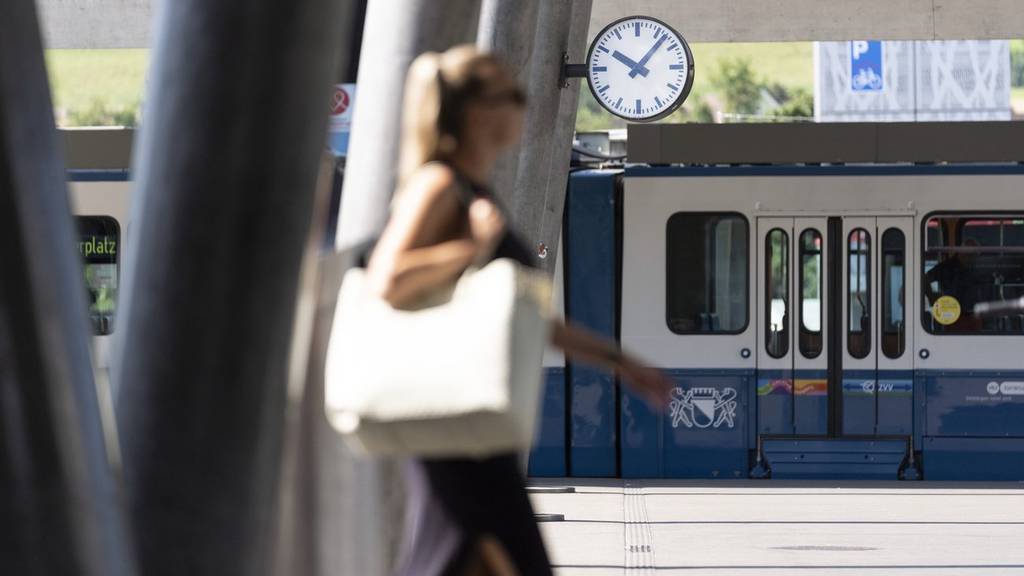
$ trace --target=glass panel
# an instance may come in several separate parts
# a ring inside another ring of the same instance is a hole
[[[870,235],[866,230],[859,228],[852,231],[848,238],[848,352],[855,358],[864,358],[869,354],[871,346]]]
[[[120,250],[120,234],[118,222],[113,217],[99,216],[76,217],[79,233],[79,251],[83,258],[85,283],[88,292],[89,314],[95,334],[104,335],[112,333],[118,286],[118,265]]]
[[[902,356],[905,348],[905,314],[904,310],[905,296],[905,236],[900,229],[890,228],[882,235],[882,293],[880,297],[882,306],[882,335],[881,348],[886,357],[894,359]]]
[[[769,320],[766,326],[766,349],[769,355],[775,358],[782,358],[788,353],[789,343],[788,327],[789,323],[788,305],[789,297],[789,273],[788,268],[789,246],[788,234],[783,229],[773,229],[767,234],[765,255],[766,263],[766,279],[765,284],[767,292],[765,317]]]
[[[807,229],[800,236],[800,299],[800,321],[799,344],[801,352],[806,358],[814,358],[820,355],[823,345],[821,328],[823,283],[822,256],[822,236],[817,230]]]
[[[925,248],[923,261],[922,304],[922,321],[926,330],[934,334],[965,334],[1024,335],[1024,314],[1012,310],[981,318],[973,316],[975,304],[1018,299],[1024,295],[1024,214],[972,215],[959,214],[930,217],[924,226]]]
[[[748,225],[743,215],[728,213],[676,213],[669,218],[667,225],[667,250],[666,321],[669,329],[678,334],[711,333],[739,333],[746,329],[748,318]]]

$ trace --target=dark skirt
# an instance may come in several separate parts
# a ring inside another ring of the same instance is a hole
[[[488,535],[500,542],[522,576],[543,576],[553,574],[526,491],[517,456],[511,454],[481,460],[461,459],[411,460],[405,464],[408,503],[402,560],[399,566],[400,576],[454,576],[463,574],[481,536]]]

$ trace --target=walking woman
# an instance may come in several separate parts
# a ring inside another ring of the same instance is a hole
[[[532,255],[510,230],[500,206],[488,185],[497,156],[519,140],[526,98],[508,70],[493,57],[466,46],[420,56],[410,67],[405,95],[399,189],[394,200],[391,218],[369,261],[367,273],[371,287],[396,308],[409,307],[431,292],[454,282],[470,265],[481,265],[495,258],[511,258],[526,266],[534,265]],[[409,505],[400,575],[520,574],[526,576],[542,576],[552,573],[524,486],[524,480],[517,455],[510,454],[484,459],[427,459],[410,461],[406,466]],[[660,407],[667,401],[670,388],[664,376],[620,352],[616,344],[557,321],[551,330],[552,342],[573,359],[616,370],[633,389]]]

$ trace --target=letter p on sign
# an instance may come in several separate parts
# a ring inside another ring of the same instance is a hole
[[[858,60],[864,53],[868,52],[869,48],[869,43],[866,41],[854,41],[852,49],[852,56],[854,60]]]

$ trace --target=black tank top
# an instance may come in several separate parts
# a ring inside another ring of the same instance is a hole
[[[452,165],[445,163],[448,168],[452,170],[456,177],[458,197],[463,217],[468,225],[468,209],[473,200],[481,197],[492,201],[506,219],[506,230],[499,244],[490,260],[505,258],[511,259],[524,266],[535,268],[539,268],[539,263],[531,250],[512,229],[512,224],[508,218],[508,214],[500,200],[494,195],[490,188],[476,184],[460,172]],[[379,237],[374,237],[351,248],[354,257],[353,266],[364,268],[368,265],[370,257]]]
[[[464,217],[468,220],[468,207],[473,200],[480,198],[490,200],[498,209],[506,221],[506,229],[491,259],[492,260],[503,258],[511,259],[524,266],[537,268],[538,264],[532,252],[513,229],[513,225],[509,220],[508,213],[501,202],[493,193],[490,188],[477,184],[466,177],[452,166],[446,164],[455,174],[458,185],[459,197]]]

